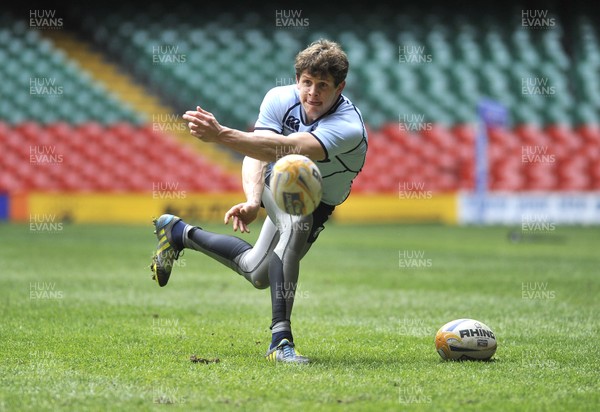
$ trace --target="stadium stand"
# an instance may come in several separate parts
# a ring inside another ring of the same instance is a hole
[[[7,64],[0,65],[0,74],[3,80],[0,84],[0,93],[3,97],[0,103],[0,119],[15,124],[25,121],[34,121],[45,124],[61,121],[77,124],[88,121],[95,121],[105,124],[121,121],[139,124],[141,120],[134,111],[112,96],[101,86],[83,72],[59,50],[55,49],[50,41],[46,40],[39,31],[30,29],[23,20],[12,21],[4,14],[0,31],[0,59]]]
[[[0,66],[0,73],[6,81],[0,82],[0,93],[4,97],[0,104],[0,142],[6,150],[2,164],[2,174],[0,178],[0,192],[24,192],[32,190],[71,191],[152,191],[152,182],[175,181],[181,183],[181,190],[210,191],[236,190],[240,188],[239,177],[206,160],[186,147],[178,144],[172,137],[155,130],[142,116],[83,71],[39,31],[31,30],[24,21],[7,19],[5,15],[0,33],[0,55],[7,64]],[[171,175],[151,166],[157,162],[157,154],[172,153],[165,161],[183,165]],[[192,179],[200,175],[203,179]]]
[[[500,191],[564,191],[600,189],[600,48],[597,29],[585,13],[555,16],[556,25],[543,31],[521,26],[521,7],[502,7],[492,14],[480,15],[476,9],[447,16],[442,8],[432,7],[425,12],[415,6],[399,11],[392,6],[379,5],[370,10],[317,14],[305,9],[302,16],[309,19],[310,27],[281,28],[275,24],[275,11],[282,6],[268,5],[245,12],[190,13],[185,5],[159,6],[153,2],[145,11],[123,3],[110,8],[97,6],[91,13],[82,5],[64,12],[72,23],[68,30],[116,63],[180,113],[201,102],[223,123],[242,129],[251,129],[263,94],[272,87],[293,82],[293,59],[297,50],[318,37],[329,37],[342,43],[352,63],[346,93],[361,109],[370,133],[370,150],[364,173],[357,178],[355,191],[367,193],[397,193],[399,182],[422,182],[429,191],[444,192],[474,190],[474,139],[481,129],[475,107],[484,96],[507,106],[510,120],[506,127],[489,129],[490,190]],[[172,148],[174,162],[184,166],[180,175],[172,177],[199,191],[238,190],[240,178],[189,152],[165,134],[156,134],[134,111],[74,65],[42,31],[29,29],[19,18],[4,18],[0,36],[0,75],[9,80],[0,83],[0,142],[15,150],[4,160],[0,190],[150,190],[143,183],[159,178],[147,175],[147,167],[154,159],[149,144]],[[17,143],[24,139],[34,146],[56,145],[56,150],[68,155],[60,172],[25,164]],[[34,96],[29,91],[31,78],[52,78],[66,90],[78,90],[56,104],[50,96]],[[215,177],[198,182],[187,179],[191,171]],[[389,24],[381,24],[380,15],[387,16]]]
[[[122,122],[105,125],[93,121],[77,125],[61,122],[45,125],[30,121],[12,125],[0,122],[0,144],[7,149],[3,161],[5,168],[0,176],[0,187],[4,190],[14,192],[38,190],[45,191],[151,192],[154,185],[176,182],[179,190],[205,192],[232,191],[240,189],[239,177],[228,174],[217,166],[209,164],[201,157],[177,144],[176,140],[154,131],[149,127]],[[179,166],[175,168],[159,168],[150,166],[163,162]],[[22,145],[25,140],[29,145]]]
[[[444,19],[443,11],[431,12],[424,17],[421,10],[398,11],[391,7],[372,11],[390,16],[390,24],[374,24],[364,35],[357,31],[356,15],[347,11],[332,19],[318,15],[310,15],[310,29],[283,29],[275,25],[274,7],[270,12],[226,13],[192,16],[182,7],[161,8],[152,7],[145,13],[136,13],[132,6],[124,6],[104,11],[105,27],[92,24],[97,15],[88,15],[82,21],[81,28],[89,39],[130,69],[179,108],[189,107],[189,101],[201,100],[218,109],[233,127],[243,128],[253,124],[256,108],[266,90],[294,76],[292,63],[295,51],[320,36],[335,38],[345,46],[353,66],[348,80],[347,93],[361,101],[361,106],[372,127],[378,128],[385,122],[397,119],[399,113],[422,113],[431,121],[452,124],[476,121],[475,104],[483,95],[499,101],[510,109],[514,125],[524,121],[542,124],[557,122],[573,123],[580,112],[573,107],[575,96],[570,86],[572,74],[580,77],[576,81],[593,86],[585,89],[587,103],[596,105],[583,111],[597,120],[598,91],[592,63],[598,46],[595,42],[595,29],[584,19],[578,22],[579,31],[576,35],[586,52],[579,56],[568,56],[561,44],[564,29],[561,20],[550,30],[535,30],[520,27],[520,8],[514,7],[497,15],[479,18],[474,10],[464,16],[454,15]],[[551,97],[537,94],[525,95],[522,91],[524,80],[544,80],[553,90]],[[579,69],[573,74],[575,63]]]

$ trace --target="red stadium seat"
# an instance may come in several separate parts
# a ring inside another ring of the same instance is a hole
[[[466,145],[472,145],[475,141],[476,131],[474,126],[470,124],[457,124],[451,128],[451,132],[457,139],[461,144]]]
[[[589,124],[591,125],[582,125],[576,128],[575,128],[574,132],[583,139],[586,144],[590,144],[596,146],[600,145],[600,125],[595,125]]]
[[[175,140],[153,132],[149,127],[139,127],[132,124],[122,123],[106,126],[92,122],[74,126],[60,122],[46,126],[32,122],[23,122],[13,127],[0,122],[0,141],[6,150],[2,163],[2,167],[12,172],[0,180],[0,190],[18,191],[22,190],[117,191],[152,191],[152,183],[169,179],[199,190],[239,190],[241,185],[239,176],[231,176],[219,167],[203,159],[200,154],[190,152],[189,148],[178,145]],[[30,154],[42,154],[47,151],[61,157],[60,164],[38,164],[30,161]],[[159,162],[174,165],[168,172],[150,166]]]
[[[151,125],[142,126],[126,123],[119,123],[108,126],[93,122],[76,125],[60,122],[45,126],[34,122],[24,122],[13,126],[0,122],[0,143],[4,149],[0,190],[134,191],[149,192],[155,182],[178,182],[182,190],[197,191],[235,191],[241,188],[241,176],[228,173],[171,137],[153,131]],[[573,128],[562,125],[550,125],[543,128],[533,125],[521,124],[513,129],[489,128],[488,156],[490,171],[490,189],[515,191],[532,190],[600,190],[600,128],[595,125],[584,125]],[[369,150],[363,172],[355,181],[354,191],[396,193],[400,182],[423,182],[431,191],[473,190],[474,182],[476,125],[461,124],[448,128],[439,124],[419,133],[410,133],[398,127],[398,122],[388,122],[378,130],[369,130]],[[37,165],[29,161],[31,151],[46,148],[62,155],[61,165]],[[530,162],[522,157],[536,154],[547,156]],[[167,170],[150,166],[158,163],[177,166]]]

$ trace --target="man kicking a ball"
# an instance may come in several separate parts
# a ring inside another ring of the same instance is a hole
[[[244,132],[221,125],[212,114],[198,106],[195,111],[188,111],[182,116],[188,123],[190,134],[205,142],[217,143],[245,155],[242,165],[242,180],[246,201],[230,208],[224,215],[225,224],[232,220],[233,231],[249,232],[248,226],[255,220],[261,207],[266,208],[267,216],[254,246],[235,236],[212,233],[185,223],[180,217],[164,214],[154,221],[158,243],[151,267],[153,277],[160,286],[165,286],[169,279],[174,261],[184,248],[199,251],[219,261],[247,279],[253,286],[260,289],[271,287],[272,319],[272,340],[266,355],[267,360],[295,363],[307,363],[308,359],[295,350],[290,320],[299,273],[299,263],[316,240],[334,209],[348,197],[353,180],[364,166],[367,149],[367,133],[359,110],[342,94],[348,69],[347,56],[337,43],[322,39],[312,43],[304,50],[298,53],[295,60],[296,85],[274,87],[265,95],[253,132]],[[277,207],[268,184],[272,165],[282,153],[302,154],[312,159],[319,168],[323,179],[323,200],[311,215],[295,216],[286,213]]]

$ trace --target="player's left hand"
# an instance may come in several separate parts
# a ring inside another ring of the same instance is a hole
[[[213,114],[203,109],[199,106],[197,106],[196,111],[186,111],[182,118],[188,121],[188,127],[190,131],[190,134],[205,142],[214,142],[218,140],[218,136],[222,128],[216,119]]]

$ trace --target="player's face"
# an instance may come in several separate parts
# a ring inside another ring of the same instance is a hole
[[[333,77],[330,73],[327,77],[315,77],[304,72],[297,80],[297,84],[300,96],[300,100],[308,119],[308,122],[313,122],[329,110],[337,100],[345,85],[345,81],[340,83],[336,88]]]

